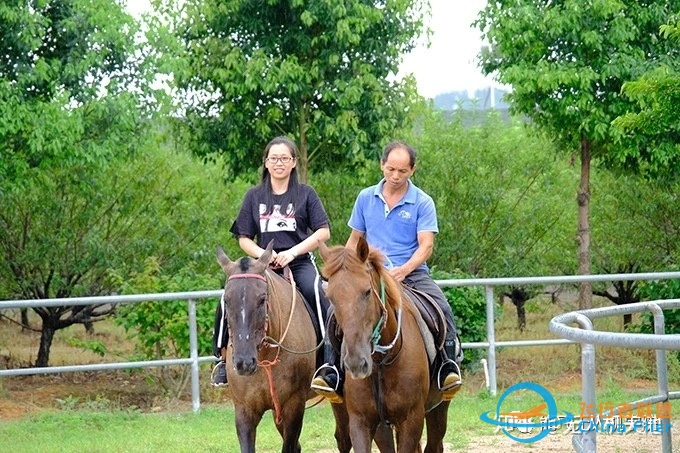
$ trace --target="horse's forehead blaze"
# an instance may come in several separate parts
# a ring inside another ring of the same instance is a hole
[[[265,307],[264,303],[267,293],[266,286],[254,281],[250,283],[250,279],[234,279],[226,285],[224,294],[226,310],[229,317],[235,322],[243,321],[247,324],[256,321],[258,315],[264,312]],[[264,310],[257,310],[261,308]]]

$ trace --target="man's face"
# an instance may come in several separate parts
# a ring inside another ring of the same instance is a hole
[[[390,152],[386,161],[381,163],[381,170],[386,181],[385,183],[390,189],[395,190],[401,189],[406,185],[408,180],[415,171],[415,165],[411,168],[410,161],[410,157],[408,151],[402,148],[395,148]]]

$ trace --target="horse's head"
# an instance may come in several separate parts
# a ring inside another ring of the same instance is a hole
[[[374,348],[380,339],[381,331],[384,326],[386,313],[385,300],[390,297],[399,299],[398,292],[398,285],[389,275],[383,265],[384,258],[380,252],[368,246],[367,242],[361,237],[355,249],[339,246],[329,248],[320,243],[319,251],[323,262],[322,274],[328,279],[327,295],[334,307],[335,316],[343,335],[341,359],[346,369],[354,379],[362,379],[371,375],[373,362],[372,357]]]
[[[268,288],[267,279],[265,275],[272,253],[273,240],[266,249],[264,254],[258,260],[248,257],[243,257],[233,263],[219,246],[217,250],[217,260],[226,274],[227,278],[224,289],[225,312],[233,348],[233,363],[238,375],[251,375],[257,370],[257,358],[258,348],[267,333]]]

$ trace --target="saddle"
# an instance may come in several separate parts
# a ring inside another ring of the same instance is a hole
[[[431,364],[435,362],[436,353],[442,349],[444,345],[446,334],[446,324],[444,315],[437,303],[429,294],[406,285],[402,285],[406,293],[417,309],[423,322],[418,322],[422,335],[427,347],[428,342],[433,342],[434,354],[427,353]]]

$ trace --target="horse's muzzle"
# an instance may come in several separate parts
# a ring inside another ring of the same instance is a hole
[[[237,374],[243,376],[247,376],[251,375],[255,373],[257,369],[257,357],[244,358],[240,358],[234,357],[233,361],[234,365],[234,369],[236,370]]]
[[[363,354],[345,354],[343,358],[344,369],[348,372],[353,379],[364,379],[370,376],[372,372],[372,367],[373,363],[370,355],[365,357]]]

